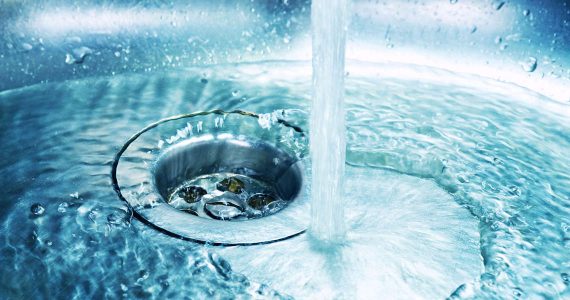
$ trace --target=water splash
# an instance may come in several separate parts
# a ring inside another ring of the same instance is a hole
[[[313,58],[313,84],[312,105],[310,125],[310,143],[312,162],[312,186],[311,233],[319,240],[332,242],[341,240],[345,233],[342,198],[343,188],[343,179],[346,150],[344,96],[344,70],[346,30],[347,0],[336,0],[330,1],[318,0],[312,2]]]

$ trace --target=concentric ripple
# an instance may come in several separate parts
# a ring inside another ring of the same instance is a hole
[[[232,268],[221,250],[161,236],[132,218],[130,208],[118,200],[111,187],[109,173],[114,153],[134,132],[155,120],[181,113],[214,109],[242,109],[259,113],[284,112],[289,121],[306,129],[310,94],[310,67],[307,63],[272,62],[260,64],[215,66],[208,69],[189,69],[182,73],[102,78],[35,86],[0,93],[0,140],[4,148],[0,164],[0,182],[3,188],[0,209],[0,298],[53,297],[90,298],[147,298],[246,297],[273,298],[288,294],[305,295],[306,291],[274,291],[240,261]],[[346,85],[348,140],[347,162],[360,178],[378,178],[377,174],[388,174],[392,186],[380,180],[367,191],[364,183],[354,197],[369,197],[372,202],[382,193],[372,193],[383,186],[402,187],[397,178],[419,180],[433,190],[445,191],[446,197],[439,197],[466,214],[454,214],[452,218],[429,218],[430,214],[404,214],[416,208],[412,201],[398,207],[389,196],[377,200],[391,209],[394,215],[407,216],[406,224],[441,223],[442,236],[451,233],[445,226],[450,219],[460,222],[470,218],[479,224],[479,242],[483,268],[443,294],[418,294],[428,299],[450,295],[459,298],[570,298],[570,155],[570,107],[546,99],[523,88],[480,78],[411,66],[354,63],[349,65]],[[427,253],[413,250],[412,227],[398,238],[386,235],[401,255],[385,257],[384,264],[418,279],[419,266],[394,263],[405,256],[419,262]],[[366,282],[363,273],[361,278],[338,278],[348,282]],[[442,271],[456,267],[441,260]],[[375,220],[382,225],[382,218],[365,217],[362,221]],[[429,291],[429,282],[415,291]],[[340,291],[338,295],[363,295]],[[345,285],[348,290],[359,285]]]

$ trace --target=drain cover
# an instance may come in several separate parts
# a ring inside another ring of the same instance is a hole
[[[151,124],[133,136],[116,155],[112,172],[114,187],[119,197],[129,203],[139,218],[155,228],[176,237],[215,244],[235,245],[265,243],[284,239],[301,233],[307,228],[309,221],[308,198],[303,185],[304,161],[307,152],[305,136],[301,129],[275,117],[273,124],[261,123],[258,115],[241,111],[225,112],[217,110],[173,117]]]
[[[282,210],[300,194],[302,182],[301,175],[302,169],[297,165],[298,159],[264,141],[240,139],[228,134],[220,136],[209,135],[190,139],[170,147],[159,156],[154,169],[154,182],[158,192],[167,203],[176,208],[201,217],[222,220],[247,220],[269,216]]]

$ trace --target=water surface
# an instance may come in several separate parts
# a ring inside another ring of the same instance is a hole
[[[446,297],[452,294],[463,298],[570,297],[570,174],[569,105],[558,104],[522,88],[480,78],[418,67],[353,63],[347,68],[346,89],[347,113],[347,200],[347,226],[366,232],[382,226],[393,231],[380,232],[368,241],[362,236],[342,262],[364,261],[368,277],[338,276],[342,290],[330,290],[337,295],[391,296],[406,295],[429,299]],[[0,294],[4,298],[44,297],[89,298],[118,297],[165,298],[202,298],[310,296],[315,290],[294,279],[308,276],[317,287],[329,280],[299,268],[286,270],[290,277],[284,280],[270,276],[284,271],[274,266],[282,265],[276,249],[285,245],[277,243],[257,250],[262,258],[249,267],[247,259],[236,261],[233,254],[242,250],[198,245],[164,236],[131,217],[131,211],[112,191],[109,175],[113,156],[126,139],[148,123],[174,114],[213,109],[240,109],[263,113],[284,109],[289,120],[307,129],[311,94],[310,65],[306,63],[270,62],[189,69],[183,72],[148,75],[128,75],[40,85],[0,93],[0,140],[3,146],[0,169],[3,194],[0,200]],[[316,249],[306,248],[295,261],[311,258]],[[369,280],[375,284],[371,294],[362,289]],[[442,285],[449,274],[456,274],[453,282]],[[449,253],[449,259],[441,259],[440,253]],[[463,229],[465,239],[455,238]],[[362,249],[372,254],[368,260]],[[397,290],[389,284],[399,282]],[[386,185],[385,192],[376,191]]]

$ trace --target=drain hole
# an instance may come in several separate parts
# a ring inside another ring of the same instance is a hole
[[[185,141],[171,147],[158,157],[154,171],[154,181],[156,189],[167,203],[177,209],[198,217],[220,220],[235,221],[253,219],[269,216],[282,210],[299,194],[301,187],[301,171],[296,164],[297,160],[281,150],[263,141],[251,141],[242,137],[226,136],[222,138],[210,136]]]

